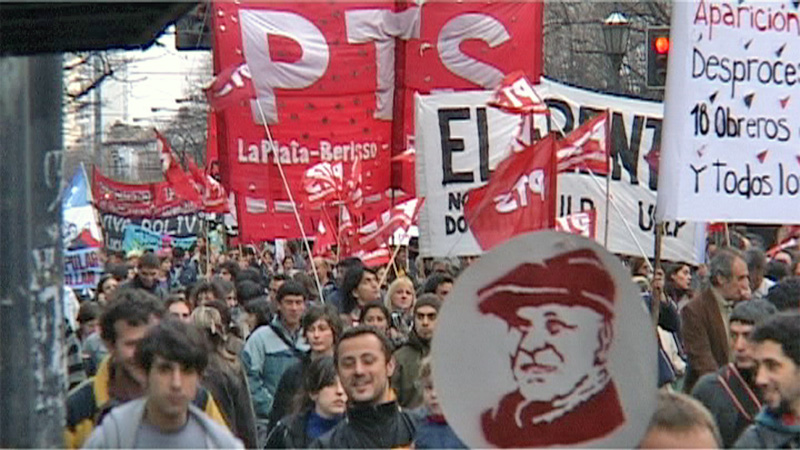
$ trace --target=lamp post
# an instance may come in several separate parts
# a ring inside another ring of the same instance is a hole
[[[621,90],[620,75],[620,71],[623,59],[627,51],[628,40],[630,31],[630,25],[625,15],[617,11],[613,11],[604,21],[603,26],[603,32],[606,52],[610,59],[613,71],[612,83],[616,91]]]

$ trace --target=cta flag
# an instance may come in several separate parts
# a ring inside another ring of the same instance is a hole
[[[510,156],[499,164],[486,185],[470,191],[464,207],[464,215],[469,226],[478,243],[484,251],[488,250],[518,234],[541,229],[552,228],[555,222],[556,182],[555,137],[549,134],[545,139]]]

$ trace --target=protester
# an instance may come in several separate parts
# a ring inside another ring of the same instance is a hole
[[[135,356],[136,347],[150,328],[158,322],[163,313],[159,300],[145,291],[132,289],[120,289],[101,317],[101,336],[109,352],[109,356],[101,363],[95,376],[87,380],[70,392],[67,398],[67,414],[65,440],[67,448],[81,448],[94,427],[97,419],[114,406],[141,397],[144,393],[148,375],[139,364]],[[213,397],[204,390],[199,390],[194,400],[195,404],[220,423],[225,424]]]
[[[426,357],[422,361],[420,368],[419,383],[422,389],[425,409],[422,420],[417,431],[414,443],[414,449],[462,449],[467,448],[450,427],[445,419],[434,388],[430,358]]]
[[[390,284],[385,299],[385,305],[389,309],[391,316],[390,324],[403,339],[406,339],[413,325],[413,307],[416,302],[416,294],[412,280],[407,277],[399,277]]]
[[[436,294],[443,302],[447,295],[452,289],[454,282],[454,280],[452,276],[446,273],[437,271],[428,277],[423,286],[422,293],[431,293]]]
[[[398,403],[405,408],[416,408],[422,404],[422,393],[418,382],[421,360],[429,354],[431,340],[433,336],[439,311],[441,307],[441,302],[437,294],[422,294],[414,306],[414,327],[408,337],[408,341],[401,347],[395,351],[394,355],[396,366],[392,379],[392,385],[397,393]]]
[[[288,367],[281,377],[276,390],[276,394],[269,420],[273,424],[291,412],[291,403],[296,394],[301,387],[303,378],[311,362],[324,356],[332,356],[335,345],[343,331],[343,325],[335,308],[329,305],[312,305],[304,314],[301,320],[301,324],[303,335],[310,348],[309,352],[298,362]]]
[[[700,402],[684,394],[661,391],[658,395],[658,405],[651,419],[646,433],[638,447],[644,449],[678,449],[701,448],[707,449],[720,448],[721,441],[719,436],[719,432],[712,416]]]
[[[343,285],[345,275],[353,268],[359,266],[363,266],[363,262],[359,258],[353,257],[349,257],[340,260],[334,270],[334,284],[332,289],[330,289],[330,295],[325,298],[326,302],[336,307],[338,311],[343,312],[344,308],[345,298],[344,292],[340,289]]]
[[[215,270],[215,273],[222,278],[230,282],[232,282],[237,279],[239,274],[240,268],[238,264],[234,261],[227,261],[218,265]]]
[[[771,280],[765,277],[767,261],[766,255],[762,250],[755,248],[751,248],[745,252],[745,258],[748,268],[750,283],[750,287],[753,299],[760,299],[765,298],[769,290],[775,283]]]
[[[707,407],[715,419],[721,434],[723,446],[730,449],[747,426],[751,424],[761,408],[761,395],[755,385],[756,365],[753,356],[752,345],[749,341],[753,328],[777,312],[776,308],[764,299],[737,303],[731,314],[729,328],[731,351],[733,362],[724,366],[716,372],[703,375],[692,390],[692,395]]]
[[[776,283],[789,276],[789,265],[782,261],[772,260],[768,261],[765,272],[765,277],[770,280]]]
[[[270,433],[265,448],[307,448],[312,441],[320,437],[337,425],[341,420],[346,409],[347,396],[337,374],[332,355],[326,355],[311,361],[305,373],[300,381],[302,385],[297,396],[298,407],[292,409],[296,412],[279,421]]]
[[[223,319],[218,310],[207,306],[200,306],[192,312],[191,319],[193,324],[203,331],[211,347],[208,364],[202,375],[202,385],[212,393],[217,402],[223,416],[234,434],[243,441],[246,448],[257,448],[255,418],[254,411],[243,368],[236,354],[230,352],[226,345],[229,336],[224,325]]]
[[[244,304],[244,324],[246,324],[247,329],[245,338],[248,339],[260,326],[268,326],[272,319],[272,315],[270,310],[268,298],[264,296],[265,297],[257,297]]]
[[[770,289],[766,297],[780,312],[800,312],[800,277],[792,276],[783,279]]]
[[[138,270],[132,279],[120,285],[119,288],[136,289],[142,289],[162,300],[166,297],[166,291],[162,289],[158,282],[158,278],[160,271],[160,260],[153,252],[146,252],[138,260]]]
[[[277,294],[280,288],[289,278],[289,277],[281,273],[273,275],[273,276],[269,283],[268,291],[272,309],[274,313],[277,309]]]
[[[198,276],[198,266],[196,261],[190,258],[186,251],[179,247],[174,247],[172,250],[172,256],[173,260],[172,265],[172,274],[171,279],[172,283],[171,288],[179,286],[187,287],[192,285],[197,282]]]
[[[349,401],[346,418],[331,430],[311,443],[310,448],[393,448],[410,446],[414,439],[417,427],[417,420],[409,413],[402,410],[394,399],[389,380],[395,368],[390,341],[383,334],[369,326],[358,326],[345,331],[336,347],[334,359],[339,376]]]
[[[117,288],[119,281],[110,273],[102,275],[97,285],[96,294],[96,301],[101,305],[105,305],[113,292]]]
[[[330,296],[335,289],[335,284],[331,278],[330,267],[330,263],[325,259],[321,257],[315,257],[312,261],[318,277],[322,290],[321,297],[327,302]],[[308,274],[313,277],[313,273],[309,270]]]
[[[193,307],[202,306],[214,300],[220,300],[224,301],[225,296],[220,286],[219,285],[209,281],[198,281],[192,290],[190,296],[190,300]]]
[[[179,296],[175,296],[171,295],[166,301],[164,305],[168,315],[177,320],[189,323],[192,310],[188,300],[184,299]]]
[[[723,249],[717,251],[710,264],[710,283],[696,298],[686,305],[681,312],[681,335],[688,361],[688,368],[684,386],[684,392],[690,392],[698,378],[707,373],[713,372],[729,362],[730,358],[727,332],[730,313],[735,303],[751,298],[747,265],[741,252],[735,249]]]
[[[243,448],[242,442],[235,438],[226,427],[217,422],[192,403],[200,391],[199,380],[208,360],[206,349],[201,336],[195,328],[177,321],[166,321],[150,329],[135,348],[135,360],[145,379],[144,396],[112,409],[92,433],[83,448],[114,448]]]
[[[362,307],[368,303],[379,300],[380,294],[377,277],[374,270],[362,266],[356,265],[348,270],[344,277],[341,287],[344,302],[339,312],[343,314],[347,324],[354,325],[358,324],[358,319]]]
[[[746,429],[734,446],[738,448],[796,448],[800,447],[800,362],[800,313],[782,313],[772,317],[756,327],[751,334],[751,340],[754,344],[754,355],[757,366],[756,385],[762,390],[764,407],[755,418],[755,423]]]
[[[102,313],[102,307],[97,303],[87,301],[81,304],[77,317],[79,328],[77,331],[77,335],[81,342],[85,342],[89,336],[99,331],[99,319]]]
[[[305,291],[301,286],[291,281],[286,281],[279,290],[277,296],[278,314],[269,325],[258,328],[247,340],[241,355],[248,379],[251,394],[259,426],[260,443],[265,437],[270,425],[268,421],[276,393],[277,386],[284,371],[290,366],[301,359],[309,347],[301,332],[301,318],[305,310]]]

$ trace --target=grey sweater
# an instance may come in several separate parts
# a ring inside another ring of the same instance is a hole
[[[134,448],[136,441],[136,435],[144,417],[146,398],[140,398],[114,408],[105,416],[101,423],[92,433],[83,448],[95,449],[120,448]],[[244,448],[242,442],[238,439],[226,428],[216,423],[198,408],[189,403],[189,412],[200,424],[205,432],[206,448],[213,449]]]

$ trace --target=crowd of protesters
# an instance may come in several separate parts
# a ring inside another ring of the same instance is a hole
[[[369,267],[353,257],[335,263],[320,257],[310,258],[292,241],[279,262],[269,247],[243,246],[224,252],[210,252],[202,237],[191,251],[108,253],[105,272],[93,292],[71,296],[69,302],[80,305],[67,318],[68,395],[65,437],[67,447],[316,448],[465,448],[445,419],[435,393],[429,354],[439,312],[458,276],[474,259],[411,259],[404,248],[389,267]],[[659,406],[641,447],[680,446],[701,442],[710,447],[800,447],[800,325],[800,274],[800,254],[787,249],[767,257],[763,248],[748,242],[738,248],[709,246],[708,264],[668,263],[654,272],[649,260],[624,258],[648,308],[657,309]]]

